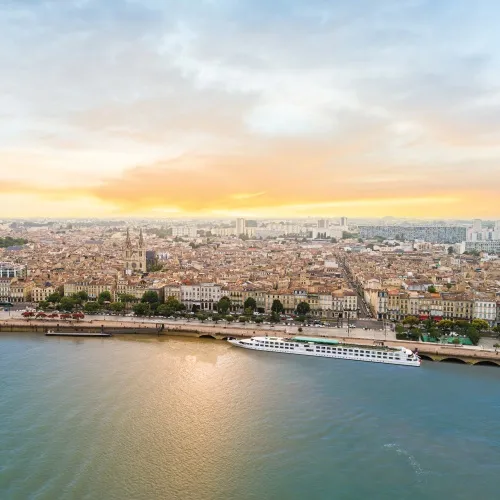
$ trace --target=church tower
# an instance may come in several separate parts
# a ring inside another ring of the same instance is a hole
[[[143,237],[142,228],[140,231],[138,245],[136,246],[132,245],[129,229],[127,227],[127,231],[125,245],[125,274],[131,274],[135,272],[142,273],[146,273],[146,250]]]

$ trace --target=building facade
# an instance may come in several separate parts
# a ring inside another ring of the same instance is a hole
[[[125,247],[125,274],[132,274],[136,272],[141,273],[145,273],[147,269],[147,259],[142,230],[140,230],[139,238],[137,246],[134,246],[131,241],[129,230],[127,227]]]
[[[466,240],[467,232],[467,228],[459,226],[405,226],[389,225],[387,226],[359,226],[360,237],[366,239],[376,238],[378,236],[387,239],[421,240],[433,243],[459,243]]]

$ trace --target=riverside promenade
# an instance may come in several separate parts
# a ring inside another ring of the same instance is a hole
[[[28,320],[21,318],[0,319],[0,332],[31,332],[44,334],[49,330],[65,332],[108,333],[112,335],[147,335],[200,338],[209,338],[223,340],[232,337],[242,338],[254,336],[285,336],[296,335],[334,339],[341,342],[365,345],[384,345],[392,347],[404,346],[412,350],[417,349],[423,360],[453,362],[475,365],[479,364],[500,366],[500,354],[497,349],[478,346],[461,346],[396,340],[393,332],[377,330],[329,328],[303,328],[302,332],[295,326],[246,325],[240,324],[188,322],[144,318],[98,319],[86,319],[82,321],[42,320]]]

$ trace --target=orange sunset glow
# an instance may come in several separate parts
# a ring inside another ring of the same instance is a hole
[[[500,129],[497,33],[491,12],[479,10],[457,20],[450,1],[438,7],[425,2],[358,2],[351,6],[320,2],[293,2],[272,6],[259,2],[194,2],[173,8],[152,0],[119,2],[112,14],[101,2],[68,0],[63,9],[57,2],[9,3],[0,15],[2,78],[0,82],[0,166],[2,174],[0,196],[6,217],[95,217],[99,216],[184,217],[287,217],[324,216],[378,217],[385,216],[443,218],[500,216]],[[483,25],[481,38],[474,26]]]

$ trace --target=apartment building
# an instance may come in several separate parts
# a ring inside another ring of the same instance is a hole
[[[197,306],[201,309],[211,311],[216,309],[216,305],[222,296],[222,287],[214,283],[199,283],[201,284],[185,285],[181,285],[180,289],[181,301],[189,311],[193,306]]]
[[[479,299],[474,301],[473,306],[473,318],[481,319],[486,321],[492,326],[496,324],[497,318],[497,303],[493,300]]]
[[[48,286],[34,286],[31,291],[32,295],[32,301],[37,303],[39,302],[46,301],[49,296],[57,291],[55,287],[51,285],[46,285]]]
[[[115,286],[112,284],[104,282],[96,282],[69,282],[64,284],[64,295],[69,296],[73,294],[78,292],[83,291],[87,292],[90,300],[96,300],[99,296],[99,294],[105,291],[109,291],[113,301],[115,298]]]
[[[433,243],[459,243],[466,240],[467,232],[467,228],[459,226],[403,226],[389,225],[387,226],[359,226],[360,237],[368,239],[379,236],[388,239],[395,239],[400,238],[406,240],[421,240]]]
[[[11,279],[9,278],[0,278],[0,299],[1,301],[10,302],[10,295]]]

